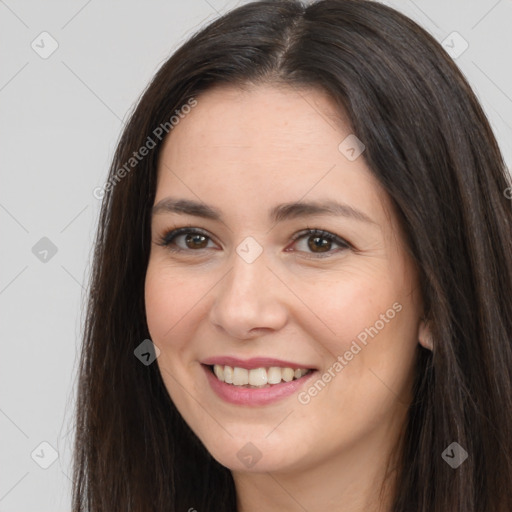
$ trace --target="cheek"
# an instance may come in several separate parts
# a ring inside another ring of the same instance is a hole
[[[317,328],[309,327],[310,332],[326,333],[314,338],[325,354],[324,363],[335,375],[324,398],[348,400],[351,396],[359,405],[362,398],[373,402],[377,396],[389,395],[388,387],[399,394],[407,388],[413,365],[417,342],[416,335],[419,310],[417,299],[411,292],[411,283],[404,278],[404,268],[391,273],[387,268],[375,268],[358,272],[346,273],[337,280],[327,279],[319,281],[308,290],[309,301],[318,313]],[[342,368],[333,366],[336,361],[340,362]]]
[[[337,352],[348,349],[347,345],[367,328],[374,325],[377,320],[399,300],[399,289],[383,275],[384,273],[375,268],[345,271],[334,278],[332,274],[315,280],[302,294],[306,303],[311,304],[311,308],[317,315],[317,323],[325,325],[322,331],[330,334],[325,337],[332,350]]]
[[[159,265],[150,262],[146,276],[145,287],[145,304],[148,327],[152,340],[163,351],[180,349],[180,345],[185,343],[183,332],[199,309],[198,301],[204,293],[197,286],[193,286],[189,280],[178,277],[176,273]]]
[[[152,340],[158,344],[164,339],[166,333],[177,320],[179,312],[178,309],[179,302],[174,299],[176,290],[176,285],[172,282],[172,289],[174,293],[171,293],[170,283],[164,280],[158,278],[158,274],[150,264],[146,277],[145,286],[145,304],[147,321]]]
[[[188,382],[187,368],[182,362],[194,359],[188,352],[194,347],[189,343],[194,335],[194,327],[197,323],[197,315],[201,313],[201,307],[200,297],[205,295],[206,290],[201,290],[188,279],[180,278],[176,272],[165,264],[150,261],[146,275],[145,286],[145,303],[147,323],[151,339],[160,350],[160,355],[156,361],[167,390],[171,398],[180,411],[186,411],[191,407],[187,400],[188,395],[183,393],[183,383]]]

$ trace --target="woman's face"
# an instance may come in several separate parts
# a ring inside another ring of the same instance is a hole
[[[162,148],[152,225],[152,245],[145,286],[147,320],[152,340],[161,351],[157,362],[169,394],[187,423],[219,462],[235,471],[297,471],[365,451],[368,460],[387,450],[401,427],[410,396],[421,311],[416,272],[409,259],[395,215],[388,198],[359,154],[348,124],[335,116],[339,110],[321,91],[258,86],[246,91],[227,86],[209,90],[197,98],[197,106],[176,125]],[[175,228],[189,228],[173,238],[166,235]]]

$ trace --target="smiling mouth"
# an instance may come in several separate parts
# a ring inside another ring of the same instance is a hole
[[[302,368],[296,369],[288,367],[264,367],[249,369],[233,366],[214,364],[216,365],[208,365],[208,367],[218,380],[224,383],[237,387],[255,389],[268,388],[286,382],[297,380],[312,372],[312,369]]]

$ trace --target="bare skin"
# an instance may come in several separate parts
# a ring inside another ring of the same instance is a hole
[[[429,332],[421,320],[422,305],[415,268],[406,253],[403,236],[388,198],[364,161],[364,154],[352,161],[337,147],[352,131],[330,99],[319,90],[297,90],[267,85],[243,90],[226,86],[209,90],[197,98],[199,104],[175,127],[165,142],[160,158],[155,205],[169,197],[207,203],[221,212],[222,221],[160,209],[152,218],[152,246],[146,279],[146,311],[151,338],[161,351],[157,361],[169,394],[183,417],[216,460],[232,470],[237,492],[239,511],[389,511],[393,489],[391,478],[387,480],[382,497],[379,492],[404,421],[410,397],[418,340],[424,344]],[[297,362],[332,378],[319,390],[309,392],[310,385],[275,403],[262,406],[235,405],[219,398],[208,383],[201,361],[211,356],[232,356],[244,359],[261,356]],[[283,219],[275,222],[268,217],[271,209],[280,203],[331,201],[348,205],[360,215],[324,213]],[[192,241],[183,233],[165,247],[159,243],[169,230],[185,226],[201,230],[204,236]],[[263,252],[249,264],[235,249],[251,236]],[[337,235],[349,245],[323,239],[307,233],[294,241],[293,235],[309,228],[318,229]],[[250,442],[262,457],[250,468],[237,455]],[[333,367],[339,355],[345,363],[339,371]],[[388,476],[394,476],[392,457]]]

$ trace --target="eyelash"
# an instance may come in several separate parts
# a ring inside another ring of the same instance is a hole
[[[296,242],[302,238],[307,237],[316,236],[338,244],[341,249],[337,251],[330,251],[322,253],[308,253],[310,258],[323,258],[328,257],[334,253],[338,253],[344,250],[353,249],[352,245],[342,238],[332,233],[320,229],[308,228],[297,233],[291,237],[292,242]],[[175,253],[180,252],[199,252],[207,248],[193,250],[195,249],[184,249],[177,247],[171,247],[171,243],[179,236],[185,234],[200,235],[204,236],[210,240],[212,240],[210,236],[203,230],[190,226],[174,229],[168,231],[163,234],[157,243],[160,246],[166,247],[168,250]]]

